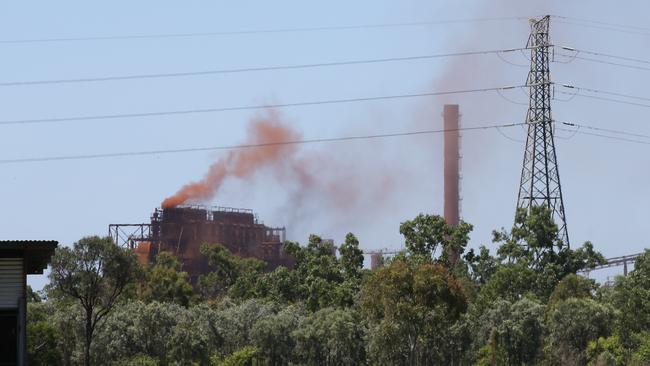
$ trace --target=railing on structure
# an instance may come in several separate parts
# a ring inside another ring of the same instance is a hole
[[[363,254],[366,255],[371,255],[382,254],[392,255],[400,253],[402,250],[390,249],[392,250],[386,249],[382,249],[378,250],[363,250]]]
[[[151,224],[109,224],[109,235],[117,245],[135,250],[139,242],[151,240]]]
[[[624,274],[626,277],[628,270],[628,264],[634,264],[639,257],[643,255],[643,253],[636,253],[638,254],[627,255],[609,258],[607,259],[605,264],[599,265],[591,269],[581,271],[579,272],[588,275],[591,271],[614,267],[623,266],[624,268]]]
[[[251,209],[238,208],[222,206],[194,205],[187,204],[183,205],[175,206],[174,208],[184,209],[188,209],[204,211],[206,215],[206,220],[211,221],[213,220],[213,215],[215,212],[230,213],[245,214],[249,214],[253,216],[253,220],[255,224],[263,225],[265,223],[260,220],[257,214]],[[159,208],[155,208],[153,220],[159,221],[162,220],[164,213],[165,209]]]
[[[180,205],[176,208],[185,208],[202,210],[211,211],[224,212],[235,213],[239,213],[254,214],[253,210],[251,209],[236,208],[232,207],[218,206],[196,205]]]

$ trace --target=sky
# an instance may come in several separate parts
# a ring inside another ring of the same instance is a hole
[[[547,14],[643,27],[650,5],[645,1],[626,1],[625,6],[609,1],[386,1],[236,1],[113,1],[3,2],[0,6],[0,83],[26,81],[292,65],[525,47],[529,31],[528,18]],[[0,86],[0,121],[256,105],[522,85],[528,73],[527,55],[514,52],[497,56],[493,54],[396,62],[181,77],[65,84]],[[268,167],[246,179],[228,178],[209,205],[252,208],[267,225],[287,227],[288,239],[304,242],[311,232],[341,242],[348,231],[357,234],[364,249],[400,248],[399,223],[422,213],[442,214],[442,135],[426,135],[363,141],[322,143],[298,146],[296,152],[308,171],[330,188],[296,196],[295,184]],[[67,247],[86,235],[106,235],[110,223],[145,223],[156,206],[186,183],[202,178],[210,164],[228,153],[217,151],[100,159],[0,164],[0,238],[5,239],[52,239]],[[636,253],[650,246],[646,238],[650,203],[650,146],[558,130],[556,144],[569,233],[574,248],[589,240],[607,257]],[[264,112],[242,110],[227,112],[34,124],[0,125],[0,159],[9,159],[231,145],[245,141],[249,122]],[[492,92],[276,109],[281,121],[306,139],[442,128],[442,108],[445,103],[460,104],[462,127],[525,122],[527,96],[520,89]],[[469,247],[485,245],[492,249],[491,230],[512,226],[524,148],[525,129],[520,127],[462,133],[462,218],[474,225]],[[552,18],[550,31],[553,44],[650,61],[650,30],[617,31],[609,26]],[[650,98],[645,86],[650,80],[650,71],[557,56],[551,67],[552,79],[558,83]],[[552,106],[554,119],[650,135],[647,117],[649,107],[557,94]],[[428,25],[161,38],[14,43],[10,40],[239,31],[425,22],[461,19],[475,20]],[[45,276],[30,276],[29,283],[39,289],[46,283]],[[622,99],[643,104],[643,99]]]

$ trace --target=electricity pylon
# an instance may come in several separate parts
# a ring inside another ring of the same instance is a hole
[[[546,205],[550,210],[559,230],[559,236],[568,247],[569,241],[554,139],[554,127],[551,112],[551,92],[552,84],[550,76],[550,51],[552,47],[549,40],[549,30],[550,16],[546,16],[539,20],[531,20],[531,32],[527,45],[531,52],[531,60],[527,83],[529,90],[529,107],[526,119],[528,130],[519,190],[517,207],[529,210],[533,206]]]

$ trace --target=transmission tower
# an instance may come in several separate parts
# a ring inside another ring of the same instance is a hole
[[[569,241],[554,140],[554,128],[551,113],[551,89],[552,85],[549,66],[550,60],[549,56],[551,47],[549,39],[549,30],[550,16],[546,16],[539,20],[531,20],[531,32],[527,45],[531,50],[531,62],[527,82],[529,89],[529,107],[526,119],[528,131],[519,191],[517,207],[529,210],[533,206],[546,205],[552,213],[553,218],[558,226],[560,237],[568,247]]]

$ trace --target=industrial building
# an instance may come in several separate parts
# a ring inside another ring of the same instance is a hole
[[[202,244],[223,244],[233,253],[243,257],[252,257],[266,262],[269,271],[279,266],[293,267],[293,259],[282,251],[286,229],[269,227],[260,222],[252,210],[223,207],[179,206],[154,210],[149,223],[139,224],[109,224],[109,234],[117,244],[131,248],[138,254],[139,261],[144,264],[151,263],[159,252],[167,251],[177,256],[182,264],[182,270],[188,273],[191,282],[196,283],[199,275],[209,273],[211,269],[205,256],[199,252]]]
[[[32,274],[42,274],[59,243],[55,241],[40,241],[10,240],[8,241],[0,241],[0,365],[22,366],[27,364],[26,353],[27,296],[26,276]]]

